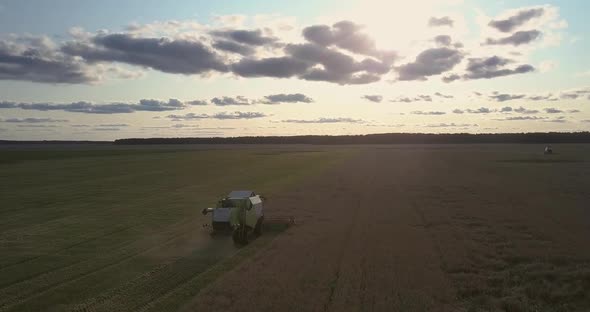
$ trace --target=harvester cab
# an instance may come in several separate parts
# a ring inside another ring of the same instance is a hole
[[[204,215],[211,213],[212,215],[211,219],[213,231],[231,230],[234,242],[241,244],[248,244],[248,234],[253,233],[256,235],[260,235],[262,231],[262,223],[264,219],[263,204],[264,198],[252,191],[232,191],[229,195],[223,198],[218,201],[215,208],[208,208],[201,210]]]

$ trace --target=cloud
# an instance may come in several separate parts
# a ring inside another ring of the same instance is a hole
[[[129,125],[127,124],[100,124],[96,126],[99,127],[111,127],[109,128],[118,127],[116,128],[123,127],[129,127]]]
[[[487,45],[509,45],[518,46],[523,44],[527,44],[535,40],[541,36],[541,32],[537,30],[530,30],[528,31],[519,31],[507,37],[497,39],[489,38],[485,41]]]
[[[97,128],[93,128],[90,130],[95,131],[108,131],[106,132],[113,131],[119,131],[122,129],[115,127],[110,127],[106,128],[101,127]]]
[[[59,123],[68,122],[68,120],[61,119],[45,118],[10,118],[6,119],[0,119],[0,121],[6,122],[7,123]]]
[[[560,97],[562,99],[569,99],[573,100],[584,97],[584,96],[588,95],[588,99],[590,99],[590,88],[586,88],[582,89],[577,89],[565,91],[561,92]]]
[[[55,48],[55,43],[45,36],[39,37],[27,36],[12,40],[0,39],[0,80],[19,80],[46,83],[62,83],[73,84],[92,83],[99,80],[99,76],[93,72],[81,61],[73,57],[59,53]]]
[[[540,112],[537,110],[533,110],[527,109],[521,106],[521,107],[513,109],[514,112],[524,114],[535,114]]]
[[[477,124],[469,124],[465,123],[461,124],[451,123],[439,123],[437,124],[430,124],[423,126],[426,127],[431,127],[435,128],[439,127],[443,128],[447,128],[454,127],[452,128],[458,127],[462,128],[467,127],[479,127],[479,125]]]
[[[571,109],[573,110],[569,110],[566,112],[571,113],[579,113],[582,111],[575,109]]]
[[[17,127],[26,128],[57,128],[57,126],[56,125],[52,125],[34,124],[25,124],[23,125],[17,125]]]
[[[559,116],[561,117],[557,117],[553,119],[551,119],[543,120],[543,122],[561,123],[565,123],[568,122],[565,118],[564,116]]]
[[[418,115],[443,115],[447,114],[445,112],[437,111],[412,111],[411,114]]]
[[[512,60],[497,56],[486,58],[472,58],[468,59],[467,72],[463,77],[465,79],[488,79],[510,75],[527,73],[534,71],[534,67],[530,65],[520,65],[513,69],[504,68],[505,66],[514,62]]]
[[[453,82],[453,81],[461,79],[461,78],[462,77],[457,74],[452,74],[447,76],[446,76],[442,78],[443,82],[448,83]]]
[[[433,95],[447,99],[450,99],[455,97],[451,95],[446,95],[439,92],[437,92]]]
[[[291,103],[310,103],[314,102],[313,99],[301,93],[295,93],[293,94],[277,94],[269,95],[265,96],[263,100],[258,101],[259,103],[268,104]]]
[[[346,118],[321,118],[312,120],[290,119],[280,121],[286,123],[292,123],[313,124],[321,124],[342,123],[364,123],[364,121],[360,119]]]
[[[212,99],[211,100],[212,103],[218,106],[239,105],[248,105],[253,104],[248,99],[243,96],[231,97],[224,96],[222,97],[216,97]]]
[[[464,114],[465,112],[464,110],[458,109],[454,109],[452,112],[456,114]]]
[[[437,48],[428,49],[420,53],[416,58],[414,62],[406,64],[396,68],[399,75],[398,79],[402,81],[417,80],[427,80],[428,76],[438,75],[445,72],[453,69],[456,65],[460,63],[464,56],[464,54],[458,50],[445,47]]]
[[[150,111],[154,112],[161,111],[169,111],[183,109],[185,104],[176,99],[171,99],[167,102],[158,100],[148,99],[141,99],[138,104],[117,103],[99,104],[95,104],[83,101],[65,104],[43,103],[22,103],[0,102],[0,108],[19,108],[25,110],[50,111],[62,111],[93,114],[109,114],[132,113],[138,111]]]
[[[208,105],[208,102],[204,100],[192,100],[194,101],[190,101],[186,102],[186,104],[195,106],[199,106]]]
[[[148,67],[167,73],[188,74],[204,74],[212,71],[227,72],[228,68],[224,63],[221,57],[201,42],[182,39],[158,38],[143,38],[124,33],[116,34],[96,34],[87,41],[71,41],[65,44],[61,49],[65,54],[80,57],[91,63],[96,62],[117,62]]]
[[[486,114],[491,113],[495,111],[485,107],[480,107],[480,108],[473,110],[475,109],[469,109],[465,110],[465,112],[473,114]]]
[[[353,22],[344,20],[336,23],[331,26],[325,25],[315,25],[304,28],[302,32],[303,36],[307,41],[320,46],[325,47],[335,46],[353,53],[363,55],[375,57],[385,62],[391,62],[397,55],[391,51],[381,51],[377,49],[374,40],[367,35],[361,32],[364,27]]]
[[[379,95],[365,95],[360,98],[373,102],[378,103],[382,102],[383,98],[383,96]]]
[[[267,115],[263,113],[259,112],[241,112],[237,111],[232,113],[224,112],[213,114],[212,115],[208,114],[202,114],[188,113],[184,115],[170,115],[166,116],[166,117],[175,121],[191,120],[206,119],[231,120],[242,119],[251,119],[267,117]]]
[[[314,44],[289,44],[284,50],[294,59],[307,64],[307,67],[303,73],[299,75],[300,79],[315,81],[324,81],[336,83],[343,85],[350,84],[364,84],[379,81],[381,76],[389,72],[391,68],[390,63],[376,60],[372,58],[366,58],[360,61],[355,60],[352,56],[347,55],[338,51]]]
[[[245,45],[230,41],[222,40],[218,40],[213,43],[212,46],[213,47],[219,50],[235,53],[242,55],[247,56],[253,55],[256,51],[253,47]]]
[[[526,99],[533,101],[558,101],[559,99],[554,97],[552,94],[548,94],[550,95],[536,95],[530,96]]]
[[[435,17],[432,17],[429,19],[428,26],[433,27],[446,26],[453,27],[454,23],[454,22],[451,18],[447,16],[444,16],[439,18]]]
[[[489,98],[498,102],[502,102],[520,99],[523,99],[527,96],[523,94],[502,94],[496,93],[494,94],[489,96]]]
[[[493,120],[502,121],[517,121],[536,120],[543,120],[547,119],[545,117],[529,116],[512,116],[501,119],[495,119]]]
[[[497,20],[492,20],[488,25],[502,32],[511,32],[517,28],[523,25],[530,20],[536,18],[543,16],[545,12],[544,8],[531,8],[529,9],[524,9],[519,11],[515,14],[505,19]]]
[[[564,111],[556,108],[545,108],[544,111],[549,114],[564,113]]]
[[[417,95],[417,96],[413,98],[407,97],[402,97],[394,100],[390,100],[390,102],[399,102],[408,103],[424,101],[427,102],[432,102],[432,97],[429,95]]]
[[[451,45],[452,41],[451,37],[447,35],[439,35],[434,38],[434,42],[438,45],[443,47]]]
[[[391,71],[391,65],[397,55],[391,51],[383,51],[376,49],[375,44],[371,38],[360,32],[362,27],[349,21],[341,21],[331,27],[326,25],[314,25],[303,29],[303,36],[309,42],[298,44],[286,44],[283,50],[284,56],[260,58],[243,58],[230,66],[232,73],[242,77],[263,77],[286,78],[296,77],[303,80],[333,82],[341,85],[356,84],[366,84],[379,81],[381,76]],[[348,54],[337,49],[347,50]],[[349,53],[356,54],[357,58],[353,57]]]
[[[264,36],[261,30],[257,29],[258,30],[229,30],[213,31],[210,33],[214,36],[224,38],[232,41],[236,43],[251,46],[262,46],[272,44],[278,41],[278,38],[274,37]]]

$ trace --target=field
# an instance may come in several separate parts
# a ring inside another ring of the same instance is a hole
[[[108,148],[60,150],[0,150],[0,311],[400,311],[590,311],[590,145],[554,145],[555,155],[545,156],[540,145],[488,145],[391,145],[335,147],[315,146],[247,146],[183,148]],[[268,196],[267,216],[293,215],[298,222],[286,230],[272,229],[243,249],[235,247],[228,236],[209,236],[200,209],[209,205],[230,189],[249,187]]]

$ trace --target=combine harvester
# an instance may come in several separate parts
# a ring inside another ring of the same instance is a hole
[[[248,234],[261,235],[264,218],[263,204],[264,197],[256,194],[252,191],[232,191],[229,195],[219,200],[215,208],[207,208],[202,210],[203,216],[212,212],[212,227],[214,232],[217,232],[231,229],[233,232],[232,236],[235,243],[240,244],[248,244]]]
[[[259,195],[252,191],[231,191],[229,195],[219,200],[215,208],[207,208],[202,210],[202,215],[212,214],[211,222],[211,226],[214,232],[232,231],[232,237],[235,243],[242,245],[247,244],[249,233],[258,236],[262,234],[263,226],[263,222],[270,223],[277,225],[287,226],[295,224],[295,217],[276,217],[265,220],[263,202],[266,201],[265,197]]]

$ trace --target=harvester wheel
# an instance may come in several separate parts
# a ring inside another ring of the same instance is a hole
[[[262,215],[258,220],[255,226],[253,233],[258,236],[260,236],[262,234],[262,230],[264,218]]]
[[[233,235],[232,236],[234,243],[242,245],[244,245],[248,244],[247,230],[246,226],[242,225],[241,225],[233,231]]]

